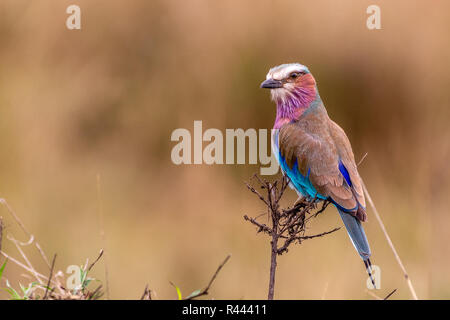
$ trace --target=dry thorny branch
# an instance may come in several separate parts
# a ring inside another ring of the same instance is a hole
[[[330,202],[325,200],[319,209],[318,204],[319,202],[317,198],[311,199],[300,198],[292,207],[284,209],[280,207],[280,201],[285,191],[289,184],[288,178],[284,177],[272,183],[262,179],[255,174],[254,177],[258,184],[259,189],[264,190],[265,195],[247,182],[248,189],[256,195],[266,205],[271,222],[270,226],[257,221],[257,218],[252,218],[245,215],[244,219],[249,222],[258,227],[258,233],[261,232],[268,234],[271,238],[271,261],[268,300],[272,300],[274,296],[274,291],[275,277],[277,262],[277,256],[287,252],[290,245],[294,243],[300,243],[305,240],[321,237],[339,230],[341,228],[335,228],[329,231],[313,235],[305,235],[306,225],[309,220],[316,217],[325,210]]]

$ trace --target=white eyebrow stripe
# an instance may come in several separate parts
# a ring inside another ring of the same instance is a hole
[[[302,65],[297,63],[292,63],[294,64],[284,64],[270,69],[266,77],[266,79],[282,80],[283,79],[287,78],[289,74],[295,71],[298,72],[302,72],[307,71],[306,67]]]

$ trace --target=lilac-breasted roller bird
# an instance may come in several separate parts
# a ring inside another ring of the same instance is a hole
[[[362,181],[357,169],[351,145],[343,129],[330,119],[319,94],[315,79],[306,66],[296,63],[279,65],[270,69],[260,88],[270,89],[272,99],[276,104],[276,116],[272,138],[272,145],[273,151],[284,175],[289,178],[291,187],[301,196],[319,201],[328,200],[334,204],[342,219],[353,245],[363,260],[367,271],[374,286],[375,284],[371,274],[370,249],[368,241],[361,223],[366,220],[365,200],[362,185]]]

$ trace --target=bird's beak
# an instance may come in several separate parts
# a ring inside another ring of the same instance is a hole
[[[270,79],[266,79],[268,80],[263,81],[260,86],[262,88],[274,89],[278,88],[282,88],[283,86],[282,81],[278,80]]]

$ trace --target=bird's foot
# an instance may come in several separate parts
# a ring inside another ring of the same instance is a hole
[[[303,196],[299,196],[297,200],[295,202],[293,206],[294,207],[295,207],[303,203],[305,203],[305,201],[308,201],[308,198]]]

